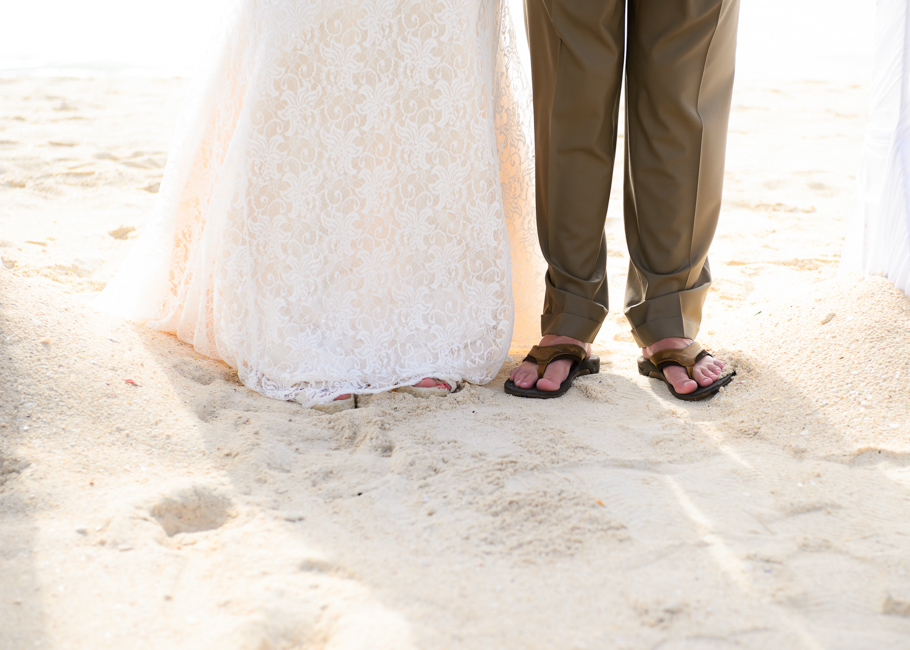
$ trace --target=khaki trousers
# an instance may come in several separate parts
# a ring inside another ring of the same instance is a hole
[[[666,337],[695,338],[700,325],[702,308],[711,280],[707,256],[716,228],[721,202],[727,129],[733,81],[739,0],[525,0],[534,92],[537,175],[537,217],[541,248],[548,263],[542,331],[592,342],[606,317],[608,307],[605,226],[617,140],[620,93],[625,58],[626,92],[624,222],[631,259],[624,308],[637,343],[644,347]]]

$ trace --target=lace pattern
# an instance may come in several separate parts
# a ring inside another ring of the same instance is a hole
[[[544,266],[538,250],[535,222],[530,97],[506,3],[499,0],[246,0],[237,4],[209,68],[192,89],[165,172],[156,213],[131,260],[102,295],[102,306],[178,336],[204,354],[234,366],[244,384],[270,397],[316,404],[346,393],[379,392],[431,377],[484,384],[496,374],[511,346],[529,346],[538,337]]]

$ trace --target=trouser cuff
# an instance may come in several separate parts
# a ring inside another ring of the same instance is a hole
[[[699,331],[702,318],[702,308],[710,283],[706,283],[701,286],[691,289],[654,298],[626,307],[625,314],[632,327],[632,335],[640,347],[647,347],[660,340],[673,337],[695,339]]]

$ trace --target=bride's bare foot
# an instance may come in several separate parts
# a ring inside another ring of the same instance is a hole
[[[558,390],[569,374],[573,361],[568,359],[551,362],[547,367],[543,378],[538,379],[538,364],[531,362],[523,362],[510,373],[510,378],[519,388],[530,388],[536,386],[539,390],[552,392]],[[566,344],[573,344],[583,347],[589,357],[592,349],[590,344],[567,336],[545,335],[538,345],[543,346]]]
[[[425,378],[413,386],[419,388],[435,388],[444,390],[451,391],[451,386],[447,383],[437,379],[433,378]]]
[[[399,387],[396,391],[418,397],[445,396],[453,392],[453,388],[449,383],[436,378],[428,377],[412,385]]]
[[[694,392],[701,386],[709,386],[720,378],[726,363],[711,356],[706,356],[699,360],[694,367],[694,380],[689,378],[686,369],[680,366],[668,366],[663,369],[663,374],[679,394],[688,394]],[[650,346],[641,349],[645,359],[650,359],[651,355],[657,352],[668,349],[682,349],[687,347],[694,341],[684,338],[675,337],[660,340]]]
[[[313,405],[312,408],[323,413],[332,414],[347,410],[357,406],[352,394],[344,394],[335,398],[331,402]]]

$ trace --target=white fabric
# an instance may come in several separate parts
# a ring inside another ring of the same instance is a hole
[[[858,179],[857,199],[845,243],[843,267],[848,270],[857,270],[872,274],[881,274],[893,281],[896,286],[910,295],[910,11],[906,0],[879,0],[877,12],[876,52],[869,121]]]
[[[519,69],[520,59],[507,8],[500,0],[245,0],[237,5],[210,69],[193,90],[168,161],[156,214],[129,262],[102,295],[101,307],[177,335],[206,355],[235,366],[243,383],[266,396],[309,404],[326,402],[341,394],[383,391],[429,378],[487,383],[500,369],[514,336],[515,346],[526,346],[538,338],[544,267],[536,239],[529,87]]]

